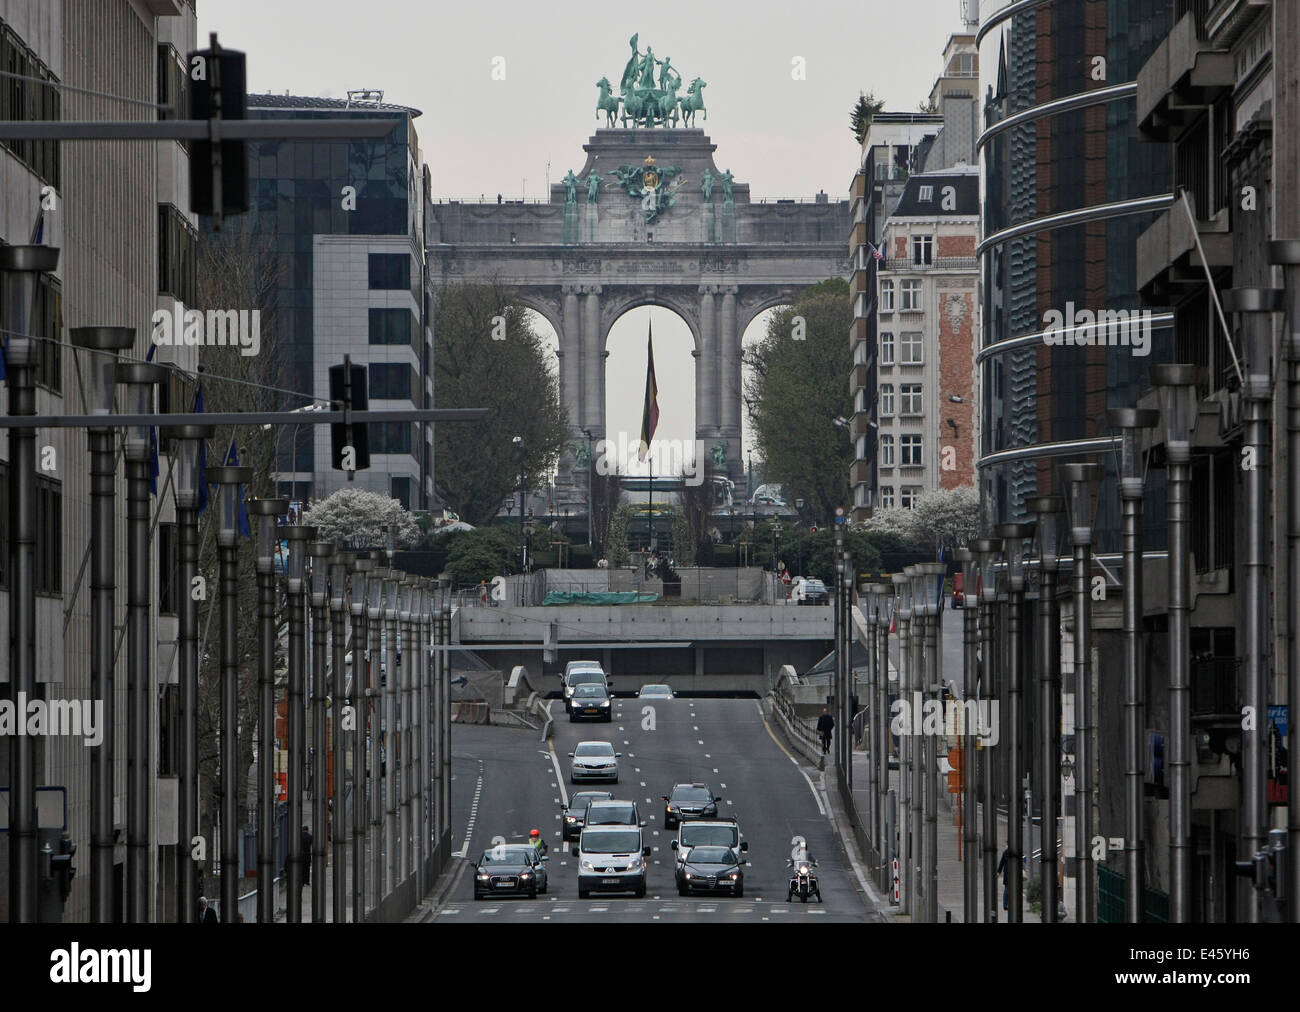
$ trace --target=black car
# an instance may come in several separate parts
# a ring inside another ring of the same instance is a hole
[[[697,846],[691,849],[688,859],[678,867],[675,874],[679,895],[687,895],[693,892],[727,892],[739,897],[743,895],[744,876],[742,867],[749,862],[741,859],[733,849],[713,846]]]
[[[550,858],[540,854],[529,844],[497,845],[484,850],[480,860],[471,866],[475,869],[474,884],[474,899],[478,900],[489,895],[522,895],[532,898],[547,891],[547,875],[544,863]]]
[[[668,830],[674,828],[684,819],[709,818],[716,817],[718,813],[718,805],[723,799],[713,795],[711,789],[701,783],[681,783],[675,785],[670,796],[661,796],[665,804],[663,819],[663,829]]]
[[[573,695],[567,702],[570,723],[584,718],[612,722],[613,708],[612,699],[604,683],[585,683],[576,686]]]
[[[614,798],[610,791],[585,791],[575,793],[570,800],[570,805],[562,810],[562,839],[566,841],[578,839],[585,824],[585,818],[589,802],[594,801],[606,801]]]

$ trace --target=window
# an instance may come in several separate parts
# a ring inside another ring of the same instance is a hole
[[[900,336],[900,352],[899,365],[923,365],[923,334],[919,332],[902,332]]]
[[[411,284],[410,257],[406,254],[371,253],[368,258],[369,288],[373,290],[403,290],[409,288]]]
[[[895,464],[895,450],[894,437],[890,435],[885,435],[880,437],[880,456],[879,463],[881,467],[893,467]]]
[[[158,566],[159,614],[174,615],[178,613],[177,603],[178,599],[177,584],[179,579],[178,562],[179,564],[176,524],[163,522],[158,525]]]
[[[923,185],[919,187],[918,198],[919,202],[932,202],[933,196],[933,185]]]
[[[912,236],[912,263],[918,265],[931,265],[933,261],[933,237],[929,235]]]
[[[858,436],[855,441],[855,460],[864,460],[866,457],[867,445],[865,436]]]
[[[902,466],[920,466],[922,462],[921,458],[922,436],[918,434],[909,434],[900,436],[900,461]]]
[[[391,497],[401,502],[404,509],[409,510],[411,507],[411,485],[412,479],[409,477],[391,477]]]
[[[965,53],[957,55],[957,75],[966,77],[974,76],[974,64],[975,54],[969,53]]]
[[[918,498],[920,497],[922,490],[921,486],[902,486],[900,490],[900,506],[905,509],[914,509]]]
[[[866,396],[866,388],[859,388],[856,392],[854,400],[854,412],[859,414],[864,413],[868,410]]]
[[[854,303],[854,318],[864,318],[868,316],[870,308],[868,297],[868,293],[864,292],[858,294]]]
[[[921,281],[917,279],[905,280],[900,283],[901,311],[919,311],[921,307]]]
[[[885,384],[880,387],[879,396],[879,410],[878,412],[880,417],[890,417],[894,415],[895,407],[895,393],[893,384]]]
[[[390,422],[388,423],[370,423],[370,449],[371,453],[396,454],[406,454],[411,452],[411,424],[404,422]]]
[[[162,44],[157,47],[158,51],[157,83],[158,89],[158,101],[160,105],[173,106],[175,110],[158,109],[158,120],[184,120],[189,118],[189,96],[188,79],[185,62],[176,49],[169,44]],[[180,141],[183,146],[189,142]]]
[[[169,294],[187,306],[192,306],[197,300],[196,268],[197,258],[197,233],[183,214],[173,204],[159,204],[158,209],[158,290],[160,294]]]
[[[37,539],[35,547],[35,590],[37,594],[56,596],[62,593],[62,501],[61,482],[37,476],[37,515],[40,519],[36,531]]]
[[[892,486],[882,486],[879,491],[880,505],[881,509],[891,509],[895,507],[894,490]]]
[[[922,415],[922,384],[916,384],[901,384],[900,389],[900,415]]]
[[[370,399],[390,399],[410,400],[411,391],[416,382],[414,370],[409,363],[370,363],[369,368],[369,380],[368,395]]]
[[[880,333],[880,364],[884,366],[891,366],[895,364],[895,343],[893,333],[885,331]]]
[[[0,588],[8,588],[8,565],[9,557],[8,534],[9,513],[8,504],[9,485],[8,476],[8,465],[0,460]]]
[[[854,365],[865,365],[869,364],[868,357],[868,343],[865,341],[858,341],[854,347]]]
[[[881,282],[880,303],[880,307],[882,311],[894,311],[894,285],[892,281],[887,280]]]
[[[369,344],[400,345],[412,343],[417,329],[414,316],[409,309],[369,308]]]
[[[60,81],[8,25],[0,20],[0,69],[17,76],[4,79],[0,86],[0,120],[50,122],[62,119],[60,95],[56,89],[24,78],[36,78],[40,81],[56,82]],[[54,140],[0,139],[0,147],[4,147],[47,183],[61,191],[59,142]]]
[[[63,323],[62,318],[62,297],[59,282],[49,275],[38,276],[33,332],[45,339],[34,341],[36,358],[34,379],[36,383],[57,393],[61,392]],[[4,295],[0,292],[0,319],[4,319]]]

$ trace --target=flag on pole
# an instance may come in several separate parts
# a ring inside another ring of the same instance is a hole
[[[201,515],[208,505],[209,495],[209,488],[206,476],[206,440],[200,440],[198,470],[199,475],[198,498],[198,506],[197,515]],[[197,413],[203,413],[205,409],[202,387],[198,385],[193,411]]]
[[[643,417],[638,455],[639,461],[644,462],[648,453],[659,419],[659,411],[657,403],[657,385],[655,375],[653,356],[652,324],[648,328],[648,360]]]
[[[867,245],[873,258],[878,261],[883,261],[885,258],[881,250],[869,241],[868,240]]]
[[[237,526],[238,534],[246,538],[251,538],[251,529],[243,496],[242,484],[238,490],[239,508]],[[237,447],[233,437],[225,461],[225,466],[231,466],[236,467],[240,466]]]

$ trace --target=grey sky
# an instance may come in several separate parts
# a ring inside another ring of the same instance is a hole
[[[751,198],[810,197],[823,188],[834,199],[845,199],[860,155],[847,123],[860,90],[872,91],[890,110],[911,111],[926,98],[941,68],[941,50],[949,35],[962,30],[959,0],[759,0],[706,3],[664,0],[651,4],[558,4],[501,0],[448,3],[443,0],[368,0],[363,4],[322,0],[203,0],[199,5],[200,40],[216,30],[223,45],[247,52],[249,90],[340,97],[350,89],[383,88],[387,100],[423,110],[416,127],[437,198],[543,197],[547,172],[552,183],[584,163],[583,145],[595,130],[596,81],[603,76],[616,83],[630,52],[628,41],[633,32],[661,58],[668,56],[686,82],[702,77],[708,120],[696,119],[717,146],[716,161],[751,186]],[[690,439],[693,408],[689,330],[673,313],[654,310],[662,437]],[[610,335],[609,426],[639,433],[647,308],[625,315]],[[493,60],[504,57],[505,80],[492,80]],[[795,57],[805,60],[806,80],[794,80]]]

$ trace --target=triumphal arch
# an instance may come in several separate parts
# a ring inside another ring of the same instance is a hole
[[[584,430],[605,439],[605,358],[609,328],[626,310],[646,304],[670,308],[686,321],[693,336],[696,377],[696,434],[720,471],[741,479],[741,339],[748,324],[765,309],[792,301],[802,287],[848,273],[849,204],[820,194],[812,199],[751,201],[749,187],[715,161],[716,146],[704,132],[706,80],[696,77],[687,87],[668,55],[661,59],[632,36],[630,56],[617,86],[604,77],[597,82],[596,119],[604,123],[583,147],[586,161],[551,187],[548,203],[491,200],[480,203],[454,201],[437,205],[429,265],[445,282],[498,280],[515,291],[518,302],[540,313],[557,332],[561,399],[569,411],[571,447],[585,446]],[[572,449],[561,462],[559,484],[567,484],[573,464]],[[661,367],[656,376],[661,389],[674,380]]]

